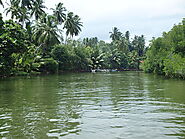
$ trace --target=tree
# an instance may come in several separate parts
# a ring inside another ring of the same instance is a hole
[[[112,31],[113,32],[109,32],[110,34],[110,38],[113,40],[111,41],[119,40],[120,40],[120,39],[122,35],[122,34],[117,27],[114,27]]]
[[[25,23],[25,22],[29,22],[30,18],[30,14],[29,10],[33,7],[31,7],[32,3],[31,4],[32,0],[10,0],[10,4],[9,5],[8,3],[9,7],[5,9],[6,13],[6,15],[10,13],[11,13],[11,19],[15,19],[22,24],[23,28]]]
[[[43,0],[36,0],[33,2],[33,6],[31,10],[31,16],[35,15],[34,16],[36,20],[37,20],[42,17],[43,14],[45,14],[44,8],[47,8],[42,4],[44,3]]]
[[[27,59],[26,56],[30,49],[31,44],[32,45],[28,40],[28,36],[25,31],[19,24],[17,24],[11,20],[7,20],[9,21],[6,21],[0,25],[2,29],[1,31],[0,40],[0,52],[1,50],[0,57],[0,75],[8,75],[13,74],[16,70],[17,69],[24,66],[25,59]]]
[[[31,9],[32,7],[32,2],[35,0],[18,0],[20,3],[20,5],[22,8],[26,8]]]
[[[56,23],[55,22],[55,17],[51,16],[52,15],[48,15],[43,17],[44,19],[41,20],[36,22],[35,26],[33,28],[33,40],[34,40],[38,43],[36,44],[42,47],[43,56],[44,55],[48,54],[49,49],[50,51],[51,46],[55,46],[53,45],[61,43],[60,42],[59,38],[60,38],[59,34],[57,34],[61,32],[60,31],[57,27]]]
[[[142,36],[135,36],[132,42],[132,44],[135,50],[137,51],[138,55],[139,56],[143,56],[144,52],[145,44],[145,40],[144,35],[140,35]]]
[[[84,38],[83,40],[83,44],[87,46],[94,47],[98,45],[98,38],[96,37],[92,37],[94,38]]]
[[[184,19],[180,24],[176,25],[168,32],[164,32],[162,36],[152,40],[149,48],[146,55],[147,57],[145,61],[144,62],[144,69],[146,72],[150,72],[154,73],[161,74],[171,77],[178,77],[185,78],[185,40]]]
[[[74,34],[76,36],[80,33],[81,29],[82,25],[83,26],[81,21],[79,20],[81,20],[79,16],[78,15],[74,15],[74,14],[73,12],[69,12],[67,15],[67,17],[64,24],[64,28],[66,29],[66,39],[69,34],[73,39]]]
[[[90,65],[91,68],[94,69],[98,69],[102,67],[103,65],[104,60],[103,59],[104,54],[99,52],[98,48],[97,50],[94,50],[92,54],[91,59],[92,63]]]
[[[74,18],[74,34],[75,36],[79,35],[79,34],[81,31],[81,27],[83,26],[81,21],[79,20],[81,20],[79,16],[77,15],[75,15]]]
[[[125,36],[128,41],[130,40],[130,32],[128,31],[126,31]]]
[[[29,13],[25,7],[24,8],[20,8],[18,20],[22,25],[24,28],[25,22],[28,22],[26,23],[30,22],[30,17]]]
[[[115,40],[114,43],[115,45],[118,49],[119,50],[124,53],[128,53],[129,51],[128,45],[128,41],[125,37],[121,37],[123,38],[120,38],[120,40]]]
[[[4,30],[3,25],[4,23],[3,18],[1,12],[0,15],[0,37],[3,33],[3,28]]]
[[[13,18],[18,19],[20,17],[20,13],[21,9],[19,6],[19,1],[15,0],[10,0],[10,4],[8,4],[9,7],[5,9],[6,13],[7,16],[10,12],[11,15],[11,19],[15,19]]]
[[[66,9],[63,5],[64,4],[60,2],[60,3],[57,4],[55,9],[52,8],[53,12],[53,14],[56,18],[58,23],[61,24],[64,22],[66,18],[66,13],[65,15]]]

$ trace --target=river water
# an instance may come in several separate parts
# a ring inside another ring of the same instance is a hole
[[[34,77],[16,77],[0,80],[0,138],[7,139],[45,139],[50,138],[63,139],[100,139],[104,138],[109,139],[162,139],[185,138],[185,80],[170,79],[166,79],[163,77],[150,74],[146,74],[141,72],[115,72],[113,73],[73,73],[61,75],[53,75]]]

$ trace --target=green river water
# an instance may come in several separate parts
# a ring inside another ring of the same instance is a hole
[[[7,139],[45,139],[50,138],[63,139],[150,139],[166,139],[185,138],[185,81],[176,79],[167,79],[163,77],[150,74],[146,74],[141,72],[115,72],[113,73],[72,73],[61,75],[53,75],[34,77],[15,77],[4,79],[0,79],[0,138]]]

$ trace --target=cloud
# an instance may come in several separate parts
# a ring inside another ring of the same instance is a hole
[[[139,35],[144,34],[149,41],[153,36],[158,37],[163,31],[167,31],[176,23],[180,22],[185,14],[185,1],[183,0],[125,0],[80,0],[76,1],[72,0],[63,0],[64,4],[68,9],[73,11],[79,15],[84,23],[83,31],[80,36],[82,37],[91,36],[96,36],[101,39],[108,40],[109,38],[109,33],[114,26],[118,27],[122,31],[124,32],[128,30],[133,34]]]
[[[178,24],[184,17],[185,13],[185,0],[61,0],[45,0],[46,6],[50,8],[56,6],[54,5],[60,2],[63,2],[65,7],[69,10],[80,16],[82,20],[84,26],[80,37],[92,37],[96,36],[101,39],[105,40],[109,40],[109,33],[115,25],[117,27],[123,32],[125,32],[128,30],[133,34],[139,35],[144,34],[149,41],[154,35],[156,37],[161,35],[163,31],[168,31],[174,24]]]

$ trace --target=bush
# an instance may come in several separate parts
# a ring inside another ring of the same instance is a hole
[[[39,69],[42,73],[46,72],[47,73],[57,73],[58,71],[58,62],[52,58],[43,58],[45,59],[40,59],[39,65],[40,63]]]
[[[170,56],[164,60],[164,67],[165,65],[164,69],[165,75],[171,77],[175,77],[173,76],[178,77],[185,78],[185,58],[181,58],[183,57],[178,54],[173,54],[175,55]]]
[[[71,56],[72,52],[70,50],[69,46],[65,45],[57,45],[57,47],[56,45],[52,51],[52,56],[59,64],[59,70],[67,70],[71,69]]]

